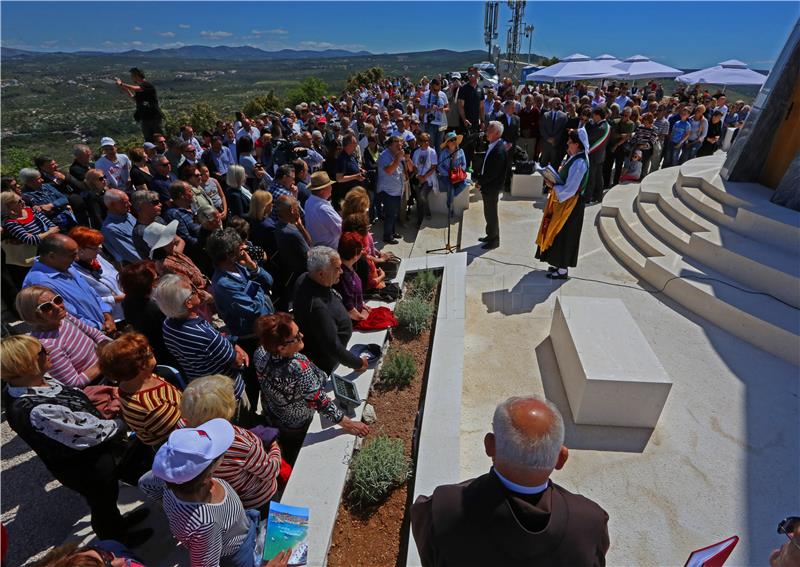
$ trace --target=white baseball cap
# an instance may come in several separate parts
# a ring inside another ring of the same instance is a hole
[[[221,418],[215,418],[195,428],[188,428],[178,429],[172,432],[167,441],[157,452],[153,462],[152,471],[154,476],[168,482],[176,484],[183,484],[190,481],[198,476],[210,466],[213,461],[226,452],[233,442],[235,434],[233,426],[226,420]]]
[[[178,224],[178,220],[172,220],[169,224],[165,225],[155,222],[152,223],[146,227],[143,236],[144,240],[150,248],[150,258],[152,259],[154,250],[167,245],[174,240],[177,230]]]
[[[103,137],[100,142],[100,146],[102,147],[109,146],[116,146],[116,143],[114,139],[110,137]]]

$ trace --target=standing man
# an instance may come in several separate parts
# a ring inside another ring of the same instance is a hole
[[[211,147],[204,152],[201,157],[201,162],[207,166],[211,175],[220,183],[220,186],[225,186],[225,177],[230,166],[235,164],[235,162],[229,148],[223,145],[222,137],[216,135],[212,137]]]
[[[473,162],[475,150],[475,142],[471,135],[478,132],[484,123],[484,110],[482,102],[482,95],[478,86],[478,76],[477,71],[473,67],[470,71],[468,83],[460,87],[458,94],[458,100],[459,114],[461,121],[461,127],[459,132],[467,139],[464,149],[467,165],[468,167],[473,166]]]
[[[565,144],[567,129],[567,114],[558,109],[559,101],[556,97],[549,100],[550,111],[545,112],[539,124],[541,141],[541,158],[540,162],[542,166],[551,165],[557,169],[560,165],[561,159],[564,155],[559,153],[561,147]]]
[[[341,202],[346,196],[349,190],[363,183],[366,178],[365,171],[361,168],[357,159],[357,154],[356,150],[358,145],[357,136],[348,130],[342,138],[342,151],[339,155],[336,162],[336,180],[337,184],[333,194],[333,206],[338,211],[341,206]]]
[[[500,239],[499,230],[498,207],[499,194],[504,187],[508,169],[507,163],[508,159],[505,145],[502,139],[504,128],[503,123],[496,121],[491,121],[486,129],[486,138],[489,143],[482,166],[480,174],[476,176],[476,185],[481,192],[483,203],[486,226],[486,235],[478,240],[484,243],[482,249],[489,250],[499,247]]]
[[[526,151],[529,160],[536,160],[538,156],[536,154],[536,149],[539,127],[540,110],[534,103],[534,96],[530,94],[525,97],[525,106],[519,111],[520,129],[519,145]]]
[[[611,127],[605,119],[606,114],[604,106],[597,106],[592,111],[592,120],[586,127],[589,143],[589,172],[588,185],[585,191],[584,199],[587,204],[593,202],[602,202],[604,185],[603,176],[603,169],[605,158],[606,146],[610,137]]]
[[[433,567],[463,565],[556,565],[572,566],[605,565],[605,556],[609,548],[608,515],[599,505],[554,483],[550,478],[554,470],[562,470],[570,454],[564,444],[564,425],[562,416],[553,403],[536,396],[511,397],[497,406],[492,422],[492,432],[485,435],[484,448],[494,464],[488,473],[463,483],[437,487],[431,496],[420,496],[412,506],[411,515],[412,529],[423,567]]]
[[[516,106],[516,102],[511,98],[503,103],[503,113],[501,116],[503,127],[502,139],[508,156],[507,160],[507,170],[504,188],[506,191],[510,191],[511,177],[511,167],[514,161],[514,149],[520,136],[520,118],[514,114]]]
[[[132,84],[123,83],[119,78],[115,78],[116,85],[130,97],[134,98],[136,105],[136,110],[133,118],[140,123],[145,142],[153,142],[153,137],[155,133],[163,131],[162,116],[155,87],[149,82],[145,80],[145,74],[139,69],[135,67],[130,69]]]
[[[443,132],[447,126],[447,114],[450,108],[446,94],[441,91],[441,82],[438,78],[434,78],[431,82],[429,91],[423,94],[420,100],[421,119],[424,125],[424,131],[429,135],[432,147],[438,152],[442,141]]]
[[[383,239],[385,244],[397,244],[400,236],[396,231],[396,226],[401,207],[401,203],[405,185],[403,167],[410,171],[413,167],[409,154],[405,154],[403,140],[397,136],[392,136],[388,139],[386,148],[378,158],[378,170],[377,191],[383,204],[384,218]]]

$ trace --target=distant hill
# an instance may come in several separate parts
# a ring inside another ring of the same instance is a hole
[[[294,59],[355,57],[359,56],[372,55],[370,51],[353,51],[338,49],[312,50],[304,50],[284,49],[276,51],[268,51],[248,46],[214,46],[193,45],[175,48],[146,50],[130,50],[122,52],[83,51],[73,52],[40,52],[3,47],[0,56],[5,59],[63,56],[126,56],[154,58],[170,58],[216,60],[289,60]]]

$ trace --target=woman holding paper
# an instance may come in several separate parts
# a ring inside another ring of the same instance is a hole
[[[587,152],[589,146],[587,133],[584,127],[569,133],[567,147],[568,154],[558,172],[559,179],[553,180],[545,175],[545,182],[551,189],[540,228],[536,240],[538,248],[534,257],[550,264],[547,275],[549,279],[568,279],[568,267],[576,267],[584,213],[582,194],[588,182],[589,162]]]

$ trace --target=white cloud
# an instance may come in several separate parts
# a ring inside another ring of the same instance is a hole
[[[285,29],[279,28],[273,28],[275,29],[259,30],[255,29],[251,30],[251,34],[256,36],[267,35],[288,35],[289,31]]]
[[[139,47],[145,44],[141,41],[135,40],[137,41],[132,41],[129,43],[133,46]]]
[[[233,35],[231,32],[223,31],[201,31],[200,36],[207,39],[221,39],[229,37]]]
[[[188,24],[178,24],[178,28],[183,29],[189,29],[192,27]]]
[[[136,32],[140,32],[144,29],[138,26],[136,26],[132,28],[132,31]]]
[[[318,50],[333,49],[352,50],[350,51],[360,50],[366,47],[362,44],[335,44],[330,42],[318,41],[302,41],[296,46],[300,49]]]
[[[158,35],[165,38],[172,38],[176,36],[175,32],[167,31],[169,32],[158,32],[157,35]]]

